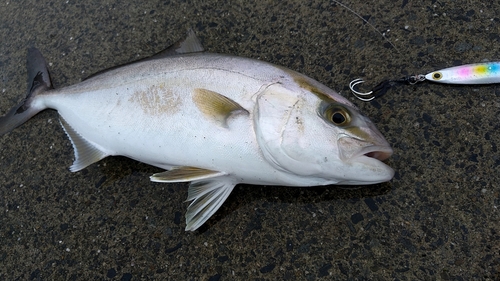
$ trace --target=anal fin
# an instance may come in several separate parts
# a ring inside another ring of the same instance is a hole
[[[107,154],[96,147],[85,139],[79,134],[61,117],[60,122],[63,128],[70,140],[73,146],[74,150],[75,159],[73,163],[70,167],[70,171],[75,172],[81,170],[90,165],[108,156]]]
[[[192,182],[189,187],[187,201],[192,201],[187,210],[186,217],[186,231],[194,231],[206,222],[221,206],[230,194],[237,183],[230,177],[220,177],[215,179],[198,181]]]
[[[180,167],[175,167],[168,171],[163,172],[154,174],[150,177],[151,181],[156,182],[187,182],[191,181],[207,179],[220,176],[226,175],[226,173],[222,172],[199,168],[194,167],[182,166],[178,166]]]

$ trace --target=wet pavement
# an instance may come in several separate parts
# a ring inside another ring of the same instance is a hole
[[[47,59],[56,88],[70,85],[99,70],[153,54],[182,37],[188,28],[193,27],[208,51],[257,58],[285,66],[314,78],[352,99],[375,123],[394,148],[395,154],[386,162],[397,171],[394,179],[387,183],[350,190],[334,187],[295,188],[239,185],[219,211],[197,232],[185,232],[184,214],[187,207],[187,184],[162,184],[149,182],[149,175],[162,170],[121,157],[110,157],[77,173],[68,172],[73,158],[72,147],[59,124],[56,111],[45,111],[8,135],[0,137],[0,277],[4,280],[384,280],[500,280],[500,154],[497,145],[500,139],[500,89],[498,85],[460,86],[427,83],[397,86],[375,101],[366,104],[354,99],[349,92],[348,83],[359,76],[366,80],[366,89],[385,79],[425,73],[448,66],[500,60],[500,5],[494,1],[378,1],[374,3],[343,3],[358,13],[367,23],[334,1],[281,1],[277,3],[232,1],[147,1],[143,4],[112,1],[91,1],[81,4],[71,1],[5,1],[0,4],[0,107],[2,114],[20,100],[26,92],[26,49],[31,46],[37,46]]]

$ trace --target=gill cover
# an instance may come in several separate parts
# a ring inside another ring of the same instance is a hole
[[[298,119],[293,120],[301,110],[304,101],[298,95],[293,93],[279,84],[273,84],[266,89],[257,99],[254,117],[254,126],[258,143],[266,160],[279,170],[298,175],[306,176],[316,174],[320,172],[319,166],[315,165],[305,165],[304,160],[291,156],[285,148],[284,143],[286,137],[291,133],[298,133],[302,121]],[[295,126],[290,126],[291,122],[295,122]],[[298,134],[294,139],[299,141]]]

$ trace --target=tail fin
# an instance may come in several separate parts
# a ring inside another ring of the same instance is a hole
[[[5,115],[0,118],[0,136],[5,134],[10,131],[19,126],[35,115],[46,108],[40,105],[36,106],[32,106],[33,102],[38,94],[52,88],[50,77],[45,60],[39,50],[35,48],[28,48],[28,55],[27,65],[28,73],[28,85],[27,96],[19,104],[14,107]]]

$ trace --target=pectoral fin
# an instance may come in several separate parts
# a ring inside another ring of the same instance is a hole
[[[232,178],[226,177],[220,177],[212,180],[206,180],[196,181],[191,183],[188,192],[188,197],[187,201],[192,201],[187,210],[186,217],[186,231],[193,231],[200,227],[204,223],[218,210],[229,195],[237,183]]]
[[[248,111],[236,102],[232,100],[225,96],[213,91],[201,88],[196,88],[192,96],[193,101],[197,107],[203,114],[206,117],[215,121],[221,125],[227,128],[227,121],[228,117],[235,113],[241,112],[248,115]]]
[[[73,163],[70,167],[70,171],[75,172],[81,170],[90,165],[108,156],[108,154],[95,146],[85,139],[72,128],[64,119],[60,118],[60,122],[63,128],[70,140],[73,146],[74,150],[75,159]]]
[[[175,167],[171,170],[159,173],[154,174],[150,177],[151,181],[156,182],[185,182],[198,180],[202,180],[215,177],[226,175],[227,174],[223,172],[215,171],[193,167],[188,167],[185,166],[181,167]]]

